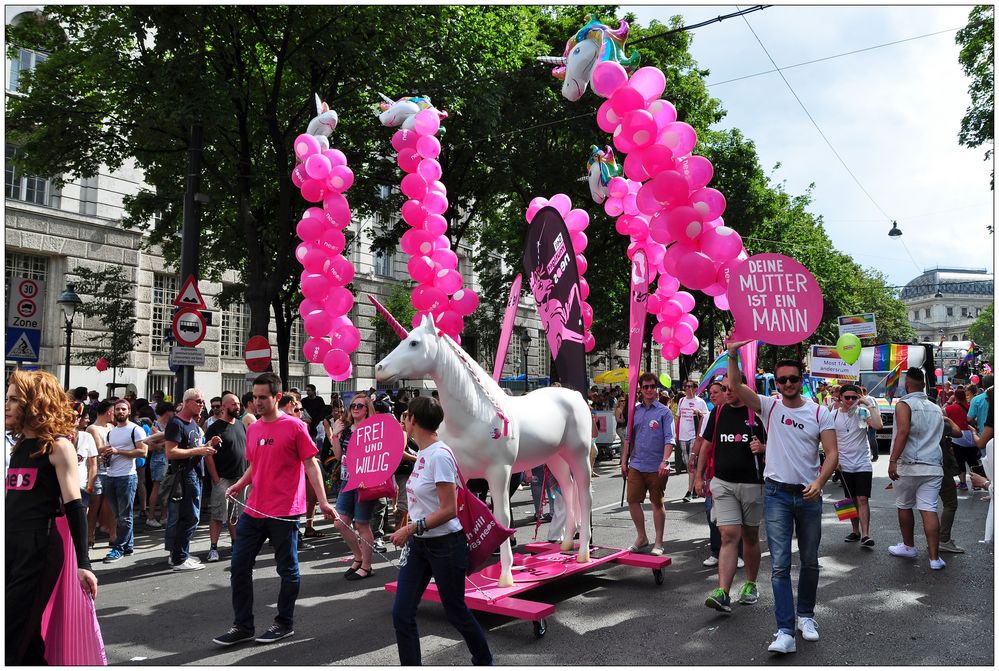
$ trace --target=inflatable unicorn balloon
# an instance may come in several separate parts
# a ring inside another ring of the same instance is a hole
[[[587,162],[587,178],[592,199],[596,204],[603,204],[609,194],[608,187],[610,180],[622,174],[621,167],[617,164],[613,149],[608,145],[602,150],[594,144],[591,148],[591,154]]]
[[[336,112],[329,107],[327,103],[321,101],[320,97],[316,93],[315,98],[317,112],[317,116],[310,121],[307,128],[307,134],[314,136],[318,139],[324,151],[330,148],[329,139],[337,125],[338,121],[338,116]]]
[[[400,127],[404,130],[412,130],[414,126],[414,118],[420,111],[428,109],[434,110],[442,120],[448,118],[448,113],[434,108],[428,96],[420,96],[404,97],[394,101],[383,94],[379,93],[380,97],[385,101],[378,106],[381,111],[378,115],[379,121],[386,127]]]
[[[633,50],[630,55],[625,53],[624,44],[628,36],[629,24],[621,19],[618,29],[614,30],[597,20],[593,15],[589,15],[589,22],[568,40],[562,57],[537,56],[538,61],[559,66],[552,70],[553,77],[563,81],[562,96],[574,103],[582,97],[590,83],[591,74],[598,63],[606,61],[613,61],[630,70],[637,68],[640,60],[639,52]]]

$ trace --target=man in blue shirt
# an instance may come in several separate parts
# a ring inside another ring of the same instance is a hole
[[[645,524],[643,506],[647,493],[651,501],[653,520],[656,534],[652,554],[661,556],[665,521],[665,511],[663,505],[663,494],[668,475],[668,462],[675,444],[673,425],[674,421],[671,411],[657,400],[658,388],[656,376],[651,373],[644,373],[639,379],[641,402],[636,405],[632,433],[622,447],[621,470],[627,484],[627,500],[631,517],[635,525],[637,534],[636,540],[629,550],[637,551],[649,545]]]

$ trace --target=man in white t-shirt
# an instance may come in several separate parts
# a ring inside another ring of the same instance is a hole
[[[683,384],[684,397],[678,401],[678,448],[676,452],[674,465],[677,473],[682,473],[688,470],[691,448],[698,434],[698,430],[705,420],[708,414],[707,405],[703,399],[694,395],[698,385],[689,379]],[[691,495],[693,476],[688,479],[687,495],[688,501]]]
[[[133,520],[133,503],[136,494],[138,481],[135,459],[147,456],[146,433],[142,428],[129,420],[132,405],[124,399],[115,402],[113,409],[114,426],[108,431],[107,443],[101,451],[101,457],[107,460],[107,488],[104,492],[112,506],[117,522],[117,530],[114,544],[103,561],[110,564],[134,553]]]
[[[85,507],[89,505],[89,496],[93,491],[97,475],[97,459],[98,453],[96,443],[92,435],[86,431],[89,421],[89,414],[86,406],[82,403],[73,403],[73,409],[78,418],[76,435],[74,439],[74,444],[77,454],[79,480],[81,492],[81,501]]]
[[[836,433],[842,482],[846,497],[854,499],[859,516],[851,519],[852,531],[844,540],[848,542],[860,542],[860,547],[868,549],[875,547],[875,542],[870,536],[870,510],[869,499],[871,495],[873,470],[868,439],[868,428],[882,429],[883,423],[875,401],[862,393],[859,386],[845,383],[840,389],[840,406],[832,411]]]
[[[778,361],[774,371],[780,398],[761,396],[742,382],[738,362],[738,349],[750,341],[739,341],[728,344],[730,389],[749,407],[760,414],[768,435],[764,476],[764,511],[768,544],[772,559],[772,585],[778,630],[768,651],[779,653],[796,652],[795,629],[801,630],[804,640],[817,641],[819,637],[814,614],[819,573],[818,550],[821,538],[822,488],[832,474],[838,461],[838,449],[832,416],[828,409],[802,397],[802,368],[800,362],[789,360]],[[795,605],[790,574],[793,535],[797,535],[800,565],[797,610]],[[825,462],[820,464],[819,443],[825,451]]]

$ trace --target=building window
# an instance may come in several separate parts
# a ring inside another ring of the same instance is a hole
[[[953,307],[947,307],[946,309],[946,313],[948,317],[952,317],[953,315]]]
[[[147,382],[146,399],[152,398],[155,392],[159,391],[164,393],[164,398],[168,397],[172,397],[175,381],[175,375],[171,373],[152,373],[147,376]]]
[[[304,330],[303,323],[300,318],[296,318],[292,324],[290,336],[290,342],[289,361],[300,362],[304,361],[303,350],[305,340],[307,335]]]
[[[379,195],[380,199],[385,200],[389,198],[391,191],[391,187],[387,185],[379,185]]]
[[[976,307],[975,310],[975,315],[978,316],[981,314],[981,307]]]
[[[304,388],[306,384],[308,384],[307,378],[303,376],[289,376],[288,379],[283,381],[283,387],[285,391],[289,391],[292,389],[298,389],[304,396]]]
[[[220,356],[233,358],[242,357],[243,345],[249,338],[250,312],[248,306],[244,303],[230,305],[228,309],[221,312],[220,346]]]
[[[154,275],[152,306],[152,327],[150,333],[150,352],[155,353],[168,353],[169,349],[165,336],[171,330],[173,314],[175,307],[173,303],[179,291],[179,280],[176,276],[160,275]]]
[[[5,279],[9,280],[12,277],[19,277],[37,280],[44,282],[47,280],[48,272],[48,259],[45,257],[33,256],[25,254],[8,252],[6,255],[5,266]]]
[[[37,176],[25,175],[15,166],[16,149],[12,144],[5,144],[5,197],[12,199],[44,206],[58,207],[59,203],[58,195],[54,193],[48,180]]]
[[[393,268],[394,270],[394,253],[379,251],[374,253],[374,269],[377,276],[389,278],[394,277]]]
[[[97,204],[98,178],[96,176],[84,178],[80,181],[80,214],[90,216],[96,216],[97,212]]]
[[[914,321],[918,321],[919,316],[918,314],[918,310],[914,310],[913,315],[913,319]]]
[[[930,309],[928,308],[927,307],[924,311],[925,318],[930,318]]]
[[[965,317],[969,316],[967,307],[962,307],[961,310],[961,317]]]
[[[47,59],[46,54],[26,49],[19,49],[17,56],[10,63],[7,91],[19,91],[22,80],[22,73],[28,72]],[[21,91],[23,94],[27,91]]]
[[[247,379],[246,375],[242,374],[223,373],[221,377],[222,390],[231,392],[239,397],[242,403],[242,396],[247,392],[252,391],[252,380]]]

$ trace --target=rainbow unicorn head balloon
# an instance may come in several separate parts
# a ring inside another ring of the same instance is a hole
[[[414,126],[414,118],[419,112],[429,109],[437,113],[441,120],[448,118],[448,113],[434,108],[428,96],[416,96],[404,97],[394,101],[383,94],[379,93],[384,102],[379,104],[376,113],[381,123],[388,127],[400,127],[404,130],[412,130]]]
[[[587,178],[592,199],[596,204],[601,204],[605,201],[609,194],[607,187],[611,179],[622,174],[622,170],[617,162],[612,148],[608,145],[602,150],[594,144],[591,148],[591,153],[587,161]]]
[[[557,65],[552,72],[555,78],[563,81],[562,94],[567,100],[575,102],[582,97],[590,83],[590,78],[595,67],[599,62],[610,61],[617,62],[628,70],[637,69],[640,59],[639,53],[633,50],[630,55],[625,52],[625,43],[628,36],[629,24],[621,19],[618,29],[613,30],[590,14],[588,23],[567,41],[563,57],[536,57],[539,62]]]

